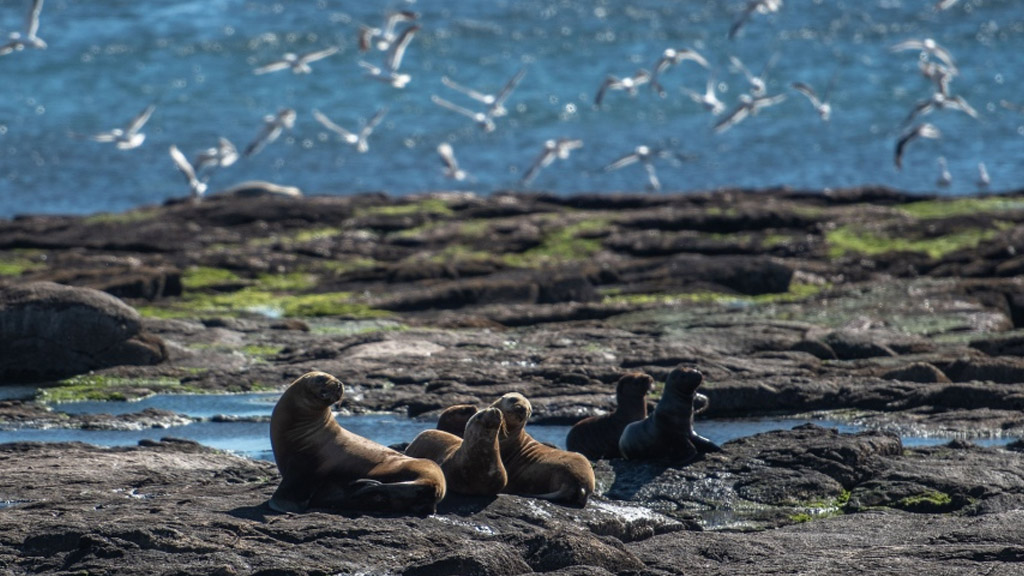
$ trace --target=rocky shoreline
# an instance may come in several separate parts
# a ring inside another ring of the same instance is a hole
[[[833,191],[731,190],[686,195],[549,195],[440,193],[406,198],[385,196],[217,199],[84,217],[28,216],[0,222],[1,340],[31,349],[9,319],[26,317],[9,295],[41,281],[97,289],[128,304],[122,325],[138,325],[130,347],[79,354],[65,366],[51,354],[0,363],[1,382],[38,384],[45,399],[92,397],[131,398],[156,392],[277,390],[310,368],[330,372],[347,383],[344,411],[390,411],[427,418],[451,403],[486,403],[512,390],[532,399],[536,423],[567,423],[613,408],[614,383],[625,370],[644,370],[661,382],[676,364],[692,365],[704,372],[709,417],[815,414],[856,424],[870,431],[853,436],[814,426],[740,439],[692,464],[597,462],[599,496],[583,512],[507,495],[485,502],[452,502],[428,519],[329,515],[276,516],[263,506],[278,481],[273,467],[175,440],[116,450],[79,445],[0,445],[6,475],[0,483],[0,514],[10,520],[0,539],[0,568],[19,572],[517,574],[852,573],[1010,573],[1021,557],[1022,464],[1016,445],[985,449],[971,440],[1024,436],[1024,361],[1021,357],[1024,321],[1024,193],[964,199],[913,196],[880,187]],[[114,418],[72,416],[34,400],[0,400],[0,426],[98,427],[173,422],[178,415],[153,411]],[[955,439],[942,447],[906,449],[898,439],[907,432]]]

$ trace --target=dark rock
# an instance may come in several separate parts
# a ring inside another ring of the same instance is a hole
[[[35,381],[62,378],[114,365],[151,365],[165,361],[167,354],[161,339],[143,331],[137,312],[113,296],[93,289],[69,287],[47,282],[39,282],[4,288],[0,294],[0,348],[5,352],[0,359],[0,381]]]
[[[834,351],[837,358],[841,360],[848,360],[869,358],[883,356],[897,356],[896,352],[887,345],[877,342],[870,333],[847,331],[837,331],[827,334],[824,338],[824,342]]]
[[[949,383],[951,381],[943,372],[933,365],[925,362],[916,362],[905,366],[885,372],[881,377],[890,380],[900,380],[921,383]]]

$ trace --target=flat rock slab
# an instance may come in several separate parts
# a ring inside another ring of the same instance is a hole
[[[709,458],[682,468],[663,462],[657,479],[645,483],[645,504],[620,499],[622,488],[608,488],[632,474],[649,474],[652,464],[598,463],[599,492],[583,510],[515,496],[444,500],[435,515],[416,517],[357,515],[319,511],[298,515],[273,513],[265,504],[280,479],[272,463],[240,458],[188,442],[167,440],[130,448],[102,448],[81,444],[9,444],[0,446],[0,518],[0,566],[12,572],[135,574],[372,573],[405,574],[732,574],[861,574],[869,571],[890,574],[1011,574],[1024,559],[1024,460],[1019,453],[962,444],[921,450],[898,450],[898,439],[881,435],[846,436],[817,426],[760,435],[725,445],[730,458]],[[774,527],[754,530],[746,522],[709,526],[705,519],[736,511],[708,507],[729,486],[755,495]],[[815,476],[831,478],[845,503],[823,504],[824,493],[805,491],[804,509],[821,508],[819,514],[793,514],[798,494],[790,489],[800,477],[813,485]],[[671,490],[676,504],[662,513],[647,506]],[[783,510],[793,517],[783,521],[772,510]],[[764,490],[775,482],[785,491]]]

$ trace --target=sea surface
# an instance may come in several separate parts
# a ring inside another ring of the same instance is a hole
[[[1024,167],[1024,21],[1019,0],[963,0],[940,12],[931,0],[785,0],[776,13],[753,13],[732,39],[727,34],[747,6],[746,0],[508,0],[486,1],[421,0],[401,2],[215,0],[45,0],[38,32],[49,48],[0,55],[0,219],[28,213],[95,213],[155,204],[190,193],[167,150],[174,144],[190,158],[225,136],[241,150],[261,132],[264,117],[286,107],[296,110],[296,125],[258,153],[209,174],[210,192],[244,180],[261,179],[298,187],[312,195],[384,191],[394,195],[455,189],[487,194],[512,188],[561,193],[643,191],[649,182],[642,164],[606,171],[608,165],[642,145],[666,151],[653,164],[664,191],[695,191],[726,187],[790,187],[806,189],[882,184],[914,192],[964,195],[978,193],[978,163],[986,164],[993,192],[1019,188]],[[389,11],[415,11],[419,28],[408,45],[399,70],[412,78],[402,90],[366,76],[359,62],[383,63],[384,52],[358,50],[359,26],[381,27]],[[917,103],[929,99],[935,88],[918,70],[921,51],[891,51],[898,42],[931,38],[952,55],[959,72],[948,88],[977,110],[977,120],[958,110],[942,109],[905,121]],[[443,77],[484,92],[496,92],[521,68],[526,74],[506,102],[507,115],[495,119],[496,129],[487,133],[472,120],[431,102],[434,95],[475,110],[483,106],[442,83]],[[595,94],[608,75],[631,76],[641,67],[650,70],[666,48],[690,48],[707,58],[709,71],[688,60],[660,75],[664,98],[645,84],[631,97],[626,90],[608,91],[601,107],[594,106]],[[729,64],[732,56],[766,79],[768,96],[783,94],[788,98],[720,133],[712,129],[750,88],[746,77]],[[126,151],[87,136],[122,126],[148,105],[156,105],[141,146]],[[362,154],[313,119],[313,108],[353,132],[382,107],[388,110]],[[258,76],[253,70],[290,52],[300,54],[333,46],[340,51],[313,64],[310,75],[283,70]],[[549,139],[581,139],[583,147],[543,168],[530,183],[521,180]],[[906,148],[901,171],[894,167],[894,145],[906,128],[924,120],[936,125],[943,137],[911,141]],[[0,39],[23,28],[31,0],[0,0]],[[703,91],[710,76],[727,110],[716,118],[683,91]],[[445,178],[436,148],[448,141],[467,177],[463,182]],[[794,81],[808,84],[833,107],[830,121],[822,121],[807,98],[790,88]],[[946,187],[938,185],[940,156],[946,159],[952,180]]]

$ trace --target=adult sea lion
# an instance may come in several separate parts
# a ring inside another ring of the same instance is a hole
[[[468,404],[458,404],[449,407],[442,411],[438,418],[436,429],[444,431],[455,435],[459,437],[463,437],[464,431],[470,418],[478,412],[478,408],[474,405]]]
[[[568,450],[581,453],[591,460],[621,458],[622,454],[619,448],[619,439],[626,426],[635,421],[643,420],[647,415],[646,395],[654,386],[654,379],[649,375],[642,372],[632,372],[621,376],[616,385],[616,408],[612,413],[584,418],[575,424],[568,433],[566,439],[566,446]]]
[[[501,459],[498,438],[499,431],[504,423],[501,411],[496,408],[487,408],[472,415],[465,426],[463,438],[451,433],[436,429],[421,431],[405,450],[407,456],[429,459],[439,464],[444,474],[448,491],[471,495],[495,495],[505,488],[507,481],[507,473]]]
[[[720,451],[719,447],[709,440],[698,435],[694,432],[693,420],[696,391],[703,380],[703,375],[697,370],[680,366],[673,369],[667,377],[664,391],[652,414],[643,420],[627,425],[618,441],[623,458],[634,459],[672,458],[688,462],[702,452]]]
[[[581,454],[567,451],[539,442],[530,436],[524,428],[532,412],[532,405],[521,393],[507,393],[491,405],[501,410],[504,420],[504,429],[498,434],[501,458],[508,475],[508,481],[505,492],[544,499],[583,507],[595,488],[595,476],[589,460]]]
[[[269,502],[270,508],[282,512],[301,512],[311,507],[334,508],[388,512],[432,513],[445,493],[444,475],[436,463],[429,460],[412,458],[341,428],[329,407],[343,399],[344,383],[324,372],[308,372],[289,385],[273,409],[270,425],[271,446],[282,480]]]

